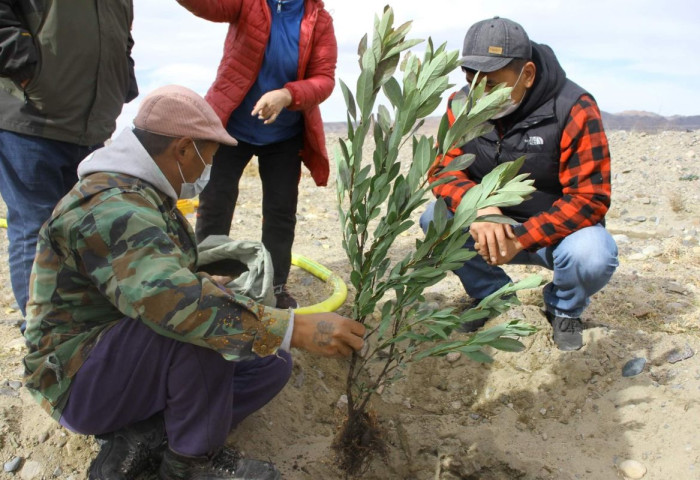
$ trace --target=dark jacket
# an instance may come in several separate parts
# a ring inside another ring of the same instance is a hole
[[[130,32],[133,16],[133,0],[78,0],[62,1],[40,0],[0,0],[0,129],[83,145],[95,145],[103,142],[111,136],[124,103],[136,97],[138,92],[130,53],[133,43]],[[20,84],[27,80],[23,89]]]

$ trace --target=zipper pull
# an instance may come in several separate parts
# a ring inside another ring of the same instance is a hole
[[[281,12],[281,8],[282,2],[281,0],[278,0],[277,5],[277,13],[280,13]]]

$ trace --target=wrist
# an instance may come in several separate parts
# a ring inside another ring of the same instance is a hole
[[[292,95],[290,91],[285,87],[284,87],[280,89],[281,94],[282,93],[284,100],[284,107],[288,107],[292,102]]]

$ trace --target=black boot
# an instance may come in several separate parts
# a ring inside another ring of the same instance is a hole
[[[287,289],[286,284],[282,284],[274,286],[274,292],[276,299],[276,308],[282,309],[286,309],[290,308],[294,309],[298,307],[298,303],[290,294]]]
[[[279,480],[281,477],[280,473],[272,463],[256,460],[242,458],[238,453],[230,449],[223,448],[213,456],[191,457],[177,454],[168,448],[165,453],[159,471],[159,479],[164,480]]]
[[[580,318],[573,318],[557,316],[547,311],[546,315],[553,329],[553,341],[561,351],[570,351],[579,350],[583,345],[582,333],[583,329],[583,325]]]
[[[135,478],[150,466],[157,466],[167,445],[163,418],[160,413],[148,419],[117,431],[95,437],[102,443],[100,452],[90,465],[89,472],[89,480],[130,480]]]

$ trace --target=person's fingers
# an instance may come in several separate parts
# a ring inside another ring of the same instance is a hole
[[[354,334],[348,333],[348,335],[343,339],[346,344],[355,351],[359,351],[363,347],[364,343],[363,338]]]
[[[505,256],[506,252],[506,234],[503,228],[496,228],[495,235],[496,241],[498,248],[497,252],[502,256]]]
[[[346,345],[340,342],[337,346],[337,354],[334,356],[339,356],[346,357],[350,356],[352,353],[352,349]]]
[[[512,239],[516,238],[512,225],[504,225],[504,229],[508,238]]]
[[[496,236],[492,234],[487,237],[487,242],[486,242],[488,254],[491,261],[494,262],[496,261],[496,255],[498,251],[498,242]]]
[[[352,333],[358,336],[363,337],[366,331],[366,327],[362,324],[356,321],[352,321],[350,328],[351,333]]]
[[[278,116],[278,115],[279,114],[275,113],[271,115],[264,121],[264,124],[269,124],[274,123]]]

